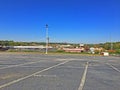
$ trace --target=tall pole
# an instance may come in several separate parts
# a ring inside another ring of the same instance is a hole
[[[110,50],[114,50],[113,49],[112,37],[111,32],[110,34]]]
[[[46,23],[46,54],[48,54],[48,44],[49,40],[48,33],[48,25]]]

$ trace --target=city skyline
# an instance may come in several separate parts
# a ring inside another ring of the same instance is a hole
[[[45,25],[48,24],[48,32],[50,40],[50,42],[58,42],[79,43],[97,43],[112,42],[116,42],[120,41],[120,1],[118,0],[0,0],[0,13],[1,11],[0,18],[0,40],[12,40],[17,41],[38,42],[45,42],[46,38],[46,30]]]

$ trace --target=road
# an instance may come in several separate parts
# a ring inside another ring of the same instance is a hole
[[[31,54],[12,54],[8,53],[10,54],[0,54],[0,90],[120,90],[120,57],[111,57],[95,56],[91,56],[71,55],[51,55]]]

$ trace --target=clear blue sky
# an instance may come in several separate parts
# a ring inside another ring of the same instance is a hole
[[[25,41],[34,41],[41,42],[45,41],[45,25],[48,24],[49,26],[49,33],[50,41],[53,42],[62,42],[83,43],[98,43],[110,41],[110,37],[111,35],[112,41],[120,41],[120,0],[0,0],[0,40],[4,40]]]

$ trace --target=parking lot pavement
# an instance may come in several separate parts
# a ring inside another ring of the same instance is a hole
[[[29,78],[20,82],[17,83],[4,88],[3,90],[77,90],[79,86],[80,80],[84,69],[83,65],[84,67],[84,63],[79,64],[78,62],[74,63],[76,62],[70,62],[63,64],[59,66],[55,67],[51,69],[41,73],[42,72],[33,75]]]
[[[91,57],[93,56],[65,55],[39,55],[33,54],[35,55],[23,54],[17,54],[7,55],[3,54],[5,55],[0,55],[0,90],[115,90],[120,90],[119,85],[120,87],[120,74],[119,70],[120,64],[120,58],[112,57],[102,57],[98,56]]]
[[[117,71],[112,68],[106,64],[104,63],[97,63],[97,62],[89,66],[88,72],[87,73],[86,82],[83,90],[120,90],[120,72]]]

